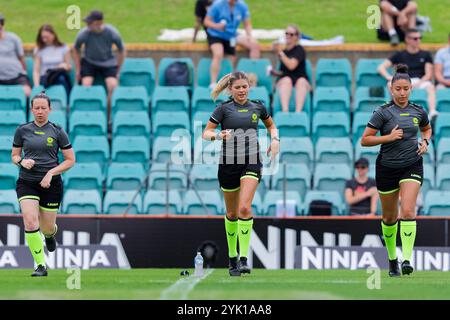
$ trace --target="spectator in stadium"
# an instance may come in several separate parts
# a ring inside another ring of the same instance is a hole
[[[391,81],[392,77],[387,70],[391,66],[399,64],[406,64],[409,70],[413,88],[426,89],[428,96],[428,105],[430,118],[433,118],[438,115],[436,108],[436,103],[435,88],[432,82],[433,70],[433,63],[431,53],[420,49],[421,34],[415,29],[411,29],[406,32],[406,46],[405,50],[399,51],[389,58],[384,61],[378,68],[379,72],[386,80]]]
[[[206,16],[207,12],[213,1],[214,0],[197,0],[195,7],[195,14],[196,20],[195,24],[193,37],[192,42],[195,42],[197,37],[198,32],[200,29],[202,26],[206,33],[206,27],[204,23],[204,20]]]
[[[418,7],[416,2],[409,0],[380,0],[380,7],[382,15],[381,18],[381,27],[378,31],[378,36],[380,40],[389,39],[392,46],[397,46],[399,42],[404,40],[405,32],[409,29],[416,28],[416,15]]]
[[[116,28],[109,24],[105,24],[103,18],[103,12],[94,10],[83,20],[87,23],[87,27],[83,28],[78,34],[76,38],[73,50],[76,73],[76,82],[81,81],[82,86],[91,86],[94,82],[95,78],[99,77],[104,79],[108,92],[108,106],[112,95],[113,90],[117,87],[121,67],[125,59],[126,53],[122,38]],[[117,57],[113,55],[112,45],[115,44],[118,50]],[[81,48],[84,44],[84,54],[81,59]]]
[[[353,215],[375,215],[377,208],[378,195],[375,180],[367,176],[369,168],[369,161],[365,158],[360,158],[355,163],[355,168],[357,171],[357,176],[347,181],[345,189],[345,198],[347,203],[350,208],[350,214]]]
[[[303,47],[298,43],[301,36],[300,30],[297,25],[292,24],[287,27],[285,32],[286,40],[286,46],[284,51],[278,43],[275,43],[273,47],[275,52],[280,60],[280,70],[271,70],[271,74],[278,77],[276,86],[280,96],[282,111],[289,112],[289,104],[293,88],[295,91],[295,112],[301,112],[307,95],[312,89],[306,71],[306,53]]]
[[[403,64],[398,64],[389,86],[392,96],[392,101],[376,108],[363,134],[361,141],[361,146],[369,146],[382,145],[376,163],[376,183],[382,205],[382,231],[389,258],[389,276],[400,276],[396,250],[396,243],[398,224],[400,218],[400,232],[403,252],[402,273],[409,274],[414,271],[410,263],[416,235],[416,205],[418,196],[423,180],[423,160],[422,155],[427,151],[432,132],[431,126],[426,111],[420,106],[409,102],[409,98],[412,88],[412,82],[408,72],[408,67]],[[420,129],[421,141],[418,141],[418,133]],[[399,212],[399,196],[402,199]],[[380,136],[376,135],[380,130]]]
[[[252,35],[252,26],[250,18],[250,13],[247,4],[242,0],[216,0],[209,8],[203,23],[207,28],[207,34],[208,44],[212,53],[212,61],[210,71],[211,82],[210,87],[214,88],[219,74],[221,62],[225,55],[229,56],[234,66],[236,61],[236,43],[250,50],[249,54],[250,58],[255,59],[260,58],[260,49],[256,40]],[[238,36],[237,29],[242,21],[246,32],[245,36]]]
[[[438,83],[437,89],[450,88],[450,32],[448,36],[448,41],[449,45],[439,50],[436,54],[434,62],[435,66],[435,78]]]
[[[43,92],[31,98],[31,110],[35,120],[24,124],[17,128],[14,137],[11,157],[14,164],[20,167],[19,179],[17,180],[16,189],[18,199],[23,217],[26,240],[37,267],[31,276],[47,276],[47,272],[42,239],[40,232],[44,235],[47,249],[50,253],[56,250],[55,236],[57,232],[56,217],[63,195],[63,186],[61,174],[71,168],[76,163],[73,149],[66,133],[60,126],[48,121],[48,117],[51,110],[51,103],[48,96]],[[63,163],[58,163],[58,152],[60,148],[64,158]]]
[[[262,120],[265,126],[269,130],[271,137],[271,143],[267,151],[273,162],[279,151],[279,142],[278,131],[265,106],[258,101],[249,100],[248,96],[250,84],[247,75],[239,70],[223,77],[211,93],[214,102],[223,90],[227,89],[233,98],[218,105],[211,116],[202,135],[204,140],[223,140],[220,162],[218,172],[218,178],[224,197],[226,206],[225,227],[228,245],[229,263],[229,276],[239,276],[243,273],[250,273],[250,269],[247,263],[248,251],[253,221],[251,206],[253,198],[261,178],[262,163],[259,151],[258,134],[258,121]],[[237,244],[239,238],[239,253],[240,257],[238,262]],[[216,132],[216,128],[221,125],[221,131]]]
[[[53,27],[47,24],[40,27],[38,33],[36,42],[37,46],[34,51],[34,57],[33,78],[35,86],[43,85],[45,87],[58,84],[63,85],[66,91],[67,95],[69,95],[71,87],[70,78],[68,73],[72,68],[70,60],[71,59],[70,50],[68,46],[60,41]]]
[[[22,85],[26,96],[29,97],[31,89],[26,73],[26,65],[24,56],[24,52],[21,39],[14,33],[5,31],[5,17],[0,13],[0,85]]]

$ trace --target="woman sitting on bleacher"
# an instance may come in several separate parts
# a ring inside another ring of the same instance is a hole
[[[280,97],[282,111],[287,112],[289,111],[289,104],[293,88],[295,88],[295,112],[301,112],[307,95],[312,90],[306,71],[306,53],[302,46],[298,44],[300,37],[300,29],[295,25],[290,24],[287,28],[285,33],[286,39],[286,46],[284,50],[281,50],[281,46],[278,43],[274,45],[274,49],[280,60],[280,71],[271,70],[271,75],[279,77],[276,84]]]
[[[58,84],[63,85],[66,91],[67,95],[69,95],[71,87],[70,80],[68,73],[71,69],[70,56],[70,50],[68,46],[60,41],[56,33],[51,25],[44,25],[39,29],[36,42],[37,46],[34,51],[34,63],[33,78],[35,86],[41,85],[45,87]]]

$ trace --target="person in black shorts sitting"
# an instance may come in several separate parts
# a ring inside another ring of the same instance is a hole
[[[279,142],[278,131],[265,106],[259,101],[248,100],[249,84],[248,78],[245,73],[237,71],[222,78],[212,93],[213,101],[225,88],[231,92],[231,99],[218,105],[211,116],[202,135],[204,140],[223,140],[221,155],[221,160],[218,170],[218,179],[223,193],[226,206],[225,226],[228,245],[230,267],[229,272],[231,276],[239,276],[243,273],[250,273],[250,269],[247,263],[248,251],[253,221],[251,206],[253,198],[261,178],[262,163],[259,152],[258,133],[258,121],[262,120],[265,126],[269,130],[271,137],[271,144],[266,153],[271,155],[271,161],[275,161],[275,158],[279,152]],[[237,243],[239,237],[239,252],[240,258],[238,262]],[[221,125],[221,132],[216,132],[217,126]]]
[[[23,216],[26,241],[38,268],[31,276],[48,276],[40,231],[44,234],[47,250],[51,252],[55,251],[56,247],[55,235],[57,231],[56,217],[63,195],[63,186],[61,174],[71,168],[75,162],[74,152],[67,135],[60,126],[48,121],[48,117],[51,110],[50,98],[43,92],[33,97],[31,103],[31,110],[35,120],[24,124],[17,128],[14,137],[12,152],[12,162],[21,168],[16,186],[17,195]],[[58,164],[58,152],[60,148],[64,158],[63,163]]]
[[[423,161],[422,156],[427,150],[432,131],[426,111],[421,106],[408,102],[412,87],[407,65],[398,64],[390,85],[390,90],[393,98],[391,102],[376,108],[363,134],[361,146],[373,146],[381,144],[380,152],[376,161],[376,183],[382,205],[382,231],[389,258],[389,276],[400,276],[398,261],[396,253],[396,242],[398,225],[397,221],[400,217],[400,232],[403,252],[402,273],[409,274],[413,272],[413,268],[410,263],[416,234],[416,202],[423,180]],[[400,216],[398,211],[399,203],[399,196],[401,197],[400,210]],[[418,133],[419,129],[422,141],[418,142]],[[380,131],[380,136],[375,135]]]
[[[312,89],[306,71],[306,53],[303,47],[298,43],[301,35],[300,30],[296,25],[289,25],[286,30],[286,47],[283,51],[278,43],[274,46],[274,50],[279,58],[280,60],[280,71],[271,70],[271,75],[279,77],[276,85],[280,98],[282,111],[289,112],[289,104],[293,90],[295,90],[296,99],[295,108],[295,112],[301,112],[307,95]]]
[[[379,29],[377,29],[379,40],[390,40],[391,45],[395,46],[399,44],[399,42],[404,40],[406,29],[416,28],[416,16],[418,7],[416,2],[411,0],[380,0],[380,7],[382,15],[381,18],[381,25]]]

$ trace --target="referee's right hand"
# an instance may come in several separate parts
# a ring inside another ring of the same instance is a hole
[[[30,170],[34,166],[35,162],[33,159],[23,159],[20,164],[20,165],[26,169]]]
[[[392,130],[390,135],[389,135],[391,139],[390,140],[392,141],[399,140],[403,138],[403,131],[402,129],[398,129],[398,123]]]

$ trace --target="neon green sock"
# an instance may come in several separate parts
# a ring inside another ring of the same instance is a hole
[[[248,257],[248,251],[250,242],[250,238],[253,225],[253,218],[249,218],[251,219],[240,219],[238,220],[239,232],[239,249],[240,257]]]
[[[229,255],[230,258],[234,258],[237,257],[237,243],[238,221],[236,220],[229,220],[227,216],[225,216],[225,226],[227,238],[228,247]]]
[[[43,242],[38,228],[37,230],[33,231],[25,231],[25,233],[26,241],[28,245],[32,255],[37,265],[44,265],[45,267],[45,259],[43,247]]]
[[[416,232],[417,224],[415,220],[403,220],[401,221],[400,222],[400,231],[402,246],[403,260],[407,260],[410,261],[412,254],[413,249],[416,235]]]
[[[396,251],[396,242],[397,236],[398,222],[397,222],[393,225],[387,225],[382,221],[381,226],[382,224],[382,231],[385,244],[388,254],[389,260],[394,260],[397,258]]]

